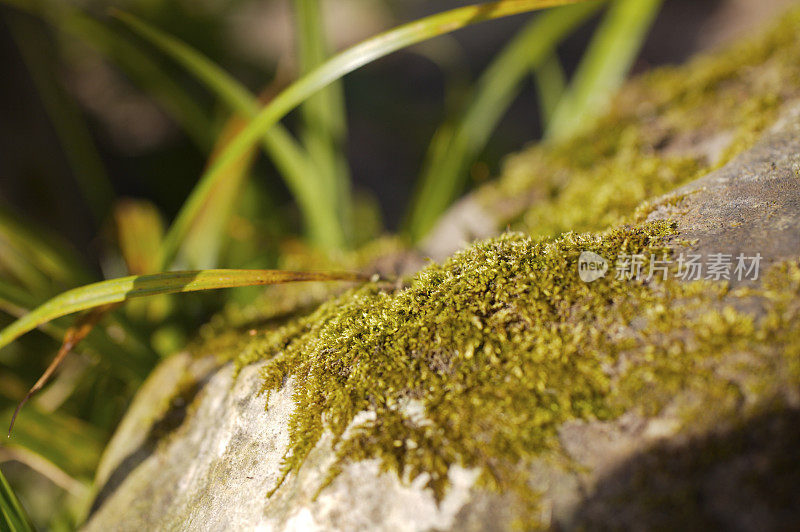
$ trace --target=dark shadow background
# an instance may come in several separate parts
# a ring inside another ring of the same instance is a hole
[[[345,78],[350,133],[348,152],[356,187],[374,196],[380,205],[387,230],[395,230],[402,219],[431,136],[446,115],[446,79],[440,67],[413,50],[396,53]],[[8,23],[24,19],[47,47],[58,50],[47,24],[3,6],[0,10],[0,63],[3,72],[0,87],[0,201],[18,213],[68,237],[90,260],[98,255],[97,235],[105,230],[89,214],[33,82],[8,31]],[[119,87],[100,98],[78,97],[117,195],[148,198],[170,217],[177,211],[203,169],[204,156],[155,104],[111,67]],[[789,1],[713,0],[667,0],[634,69],[637,73],[657,65],[681,62],[697,51],[736,37]],[[266,85],[276,67],[240,58],[227,44],[218,19],[173,6],[152,23],[173,31],[220,63],[255,91]],[[493,176],[498,174],[503,156],[537,139],[541,133],[536,94],[530,79],[497,130],[481,159]],[[465,29],[454,35],[470,70],[462,75],[468,81],[474,79],[529,16],[518,16]],[[389,3],[394,20],[391,25],[467,3],[455,1],[393,1]],[[292,220],[289,195],[267,162],[260,161],[257,173],[258,184],[279,208],[276,215]],[[51,69],[71,92],[81,93],[80,86],[92,83],[91,76],[106,76],[102,69],[74,71],[54,54]],[[593,21],[571,36],[558,51],[567,72],[573,71],[596,25]],[[190,86],[200,102],[222,120],[225,115],[210,95],[175,66],[165,61],[177,78]],[[119,109],[133,109],[120,120]],[[288,125],[292,128],[295,117],[289,116]]]
[[[797,458],[800,441],[800,410],[776,405],[760,412],[740,424],[701,437],[687,438],[681,442],[662,443],[634,456],[599,481],[593,494],[582,502],[575,513],[575,522],[570,524],[570,528],[590,530],[746,530],[756,531],[777,530],[796,530],[800,521],[800,462]]]

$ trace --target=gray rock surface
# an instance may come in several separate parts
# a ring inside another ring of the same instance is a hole
[[[650,219],[673,219],[677,221],[681,240],[697,241],[686,251],[704,256],[717,253],[752,256],[760,253],[763,258],[761,266],[763,272],[773,263],[796,257],[800,254],[800,157],[800,105],[795,104],[787,107],[781,118],[769,132],[764,140],[752,149],[740,155],[732,164],[680,188],[660,201],[661,205],[651,214]]]
[[[165,362],[144,385],[105,454],[98,473],[99,492],[86,531],[179,529],[198,530],[254,529],[271,530],[504,530],[512,523],[513,508],[502,496],[475,487],[477,472],[455,467],[449,473],[452,486],[438,505],[420,477],[408,484],[390,473],[382,473],[377,462],[365,461],[345,466],[341,475],[317,494],[334,459],[330,439],[323,438],[298,473],[290,475],[273,496],[267,497],[280,476],[281,459],[288,445],[287,422],[294,408],[291,380],[271,396],[267,406],[260,390],[259,364],[247,367],[236,377],[230,364],[221,366],[211,359],[194,360],[184,353]],[[752,530],[783,527],[800,519],[800,505],[790,512],[773,508],[771,494],[751,481],[769,467],[786,462],[775,483],[799,500],[800,399],[795,392],[788,409],[766,413],[741,428],[703,435],[684,435],[678,411],[669,408],[656,417],[646,418],[632,412],[612,422],[575,421],[564,424],[559,433],[564,450],[582,467],[570,473],[543,462],[531,469],[531,482],[543,491],[542,522],[558,527],[634,527],[704,525]],[[656,202],[650,217],[676,219],[681,233],[676,247],[691,241],[691,250],[698,253],[762,253],[765,263],[800,257],[800,107],[795,107],[751,150],[719,170]],[[686,496],[685,512],[664,514],[657,499],[647,499],[667,487],[669,501]],[[715,452],[732,441],[737,442],[732,452]]]
[[[94,513],[85,530],[152,530],[177,529],[210,530],[250,529],[313,530],[372,530],[378,522],[386,530],[453,529],[457,513],[469,499],[475,474],[465,470],[450,471],[453,487],[446,499],[437,506],[432,496],[419,488],[420,481],[404,486],[395,476],[380,473],[377,462],[362,462],[346,468],[342,475],[315,499],[317,491],[333,459],[329,441],[322,441],[298,475],[290,477],[272,498],[266,497],[280,476],[281,460],[289,440],[285,426],[293,409],[291,381],[271,397],[265,411],[265,399],[254,392],[260,388],[259,365],[248,366],[234,379],[232,366],[215,367],[210,359],[193,361],[186,355],[177,355],[159,368],[143,388],[103,459],[99,479],[106,481],[96,500]],[[192,398],[185,397],[180,386],[196,376],[199,388]],[[154,408],[172,395],[164,414],[153,416]],[[178,427],[166,427],[164,419],[179,419]]]

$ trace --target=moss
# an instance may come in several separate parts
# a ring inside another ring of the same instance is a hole
[[[310,313],[322,303],[346,290],[346,285],[339,283],[292,283],[267,287],[252,303],[244,305],[237,302],[230,303],[201,328],[198,335],[189,346],[189,351],[196,357],[213,354],[226,358],[226,354],[239,352],[249,341],[250,334],[260,328],[277,326],[291,319]],[[296,241],[284,247],[277,269],[290,270],[349,270],[385,274],[378,263],[394,260],[402,261],[407,252],[407,245],[400,238],[384,237],[367,244],[354,251],[324,252]]]
[[[578,278],[576,264],[582,250],[592,250],[613,261],[622,252],[662,251],[661,239],[671,231],[666,223],[618,229],[603,235],[568,235],[555,241],[535,240],[515,233],[474,246],[440,266],[432,265],[418,274],[407,287],[390,293],[370,284],[322,305],[318,310],[281,328],[258,333],[238,357],[240,365],[267,358],[271,361],[264,373],[266,391],[280,386],[290,374],[295,377],[297,408],[289,428],[293,444],[286,460],[285,473],[299,467],[327,427],[340,445],[341,460],[380,457],[386,468],[412,478],[424,472],[430,476],[429,485],[440,498],[446,487],[449,466],[486,467],[484,480],[504,488],[524,459],[554,449],[557,427],[565,420],[580,417],[608,418],[613,412],[603,398],[610,393],[610,376],[603,370],[626,341],[606,333],[627,325],[648,300],[645,286],[609,279],[587,285]],[[376,413],[375,417],[339,443],[356,414],[367,409]],[[426,419],[420,422],[408,405],[420,401]]]
[[[576,262],[582,250],[594,251],[614,263],[621,253],[661,254],[673,226],[660,222],[617,228],[601,234],[567,235],[552,241],[511,234],[475,245],[441,265],[430,265],[404,287],[389,292],[373,284],[353,290],[280,327],[256,330],[237,357],[239,365],[269,359],[264,372],[264,392],[279,388],[289,376],[294,376],[296,409],[289,424],[291,443],[283,469],[285,475],[299,468],[327,429],[333,433],[338,459],[329,480],[349,461],[378,457],[384,468],[410,480],[426,473],[429,487],[439,499],[446,491],[448,469],[455,464],[482,470],[481,483],[516,496],[529,503],[536,500],[536,491],[525,483],[523,471],[534,458],[559,456],[558,428],[569,419],[613,419],[634,407],[652,416],[680,391],[694,390],[713,401],[716,412],[732,408],[741,393],[735,383],[716,377],[712,363],[731,351],[751,348],[754,338],[767,334],[776,339],[764,357],[785,341],[790,360],[797,356],[791,331],[799,324],[797,309],[788,315],[773,297],[787,304],[800,293],[758,292],[771,303],[772,312],[758,330],[752,319],[728,306],[708,312],[709,305],[730,296],[724,286],[701,283],[686,285],[618,280],[612,275],[588,285],[579,279]],[[358,412],[373,411],[372,418],[347,431]],[[798,275],[796,265],[786,268],[787,276]]]
[[[657,205],[640,203],[705,173],[748,145],[774,116],[774,111],[800,87],[800,15],[794,14],[769,36],[717,57],[651,75],[630,86],[612,114],[592,132],[561,145],[544,145],[515,158],[505,179],[489,193],[513,196],[523,192],[541,200],[515,221],[535,235],[512,233],[476,244],[441,265],[432,264],[400,286],[365,285],[318,304],[330,291],[303,300],[303,289],[270,290],[268,298],[244,313],[230,312],[205,330],[212,350],[220,349],[240,365],[266,360],[263,391],[269,393],[293,376],[296,408],[289,422],[290,442],[283,468],[284,476],[300,468],[327,429],[333,434],[337,458],[328,482],[349,462],[376,457],[385,469],[408,481],[425,474],[428,486],[439,499],[447,492],[449,468],[456,464],[481,471],[480,484],[517,496],[522,516],[535,520],[537,490],[528,484],[528,467],[537,459],[565,460],[558,438],[559,427],[568,420],[612,420],[633,409],[648,417],[657,414],[678,396],[689,397],[682,415],[695,431],[739,414],[740,405],[776,399],[800,384],[800,265],[795,261],[776,266],[762,286],[732,291],[724,284],[618,280],[613,267],[620,254],[666,254],[668,238],[676,243],[673,224],[643,221]],[[577,277],[578,256],[588,250],[607,258],[612,268],[606,277],[587,285]],[[680,148],[692,140],[691,131],[700,131],[705,139],[734,130],[727,147],[716,159]],[[739,310],[757,300],[761,318]],[[549,236],[568,229],[603,232]],[[374,414],[352,427],[357,414],[366,411]],[[678,204],[680,195],[663,201]]]
[[[766,127],[773,123],[780,107],[800,94],[800,11],[795,10],[784,17],[778,26],[755,40],[738,44],[731,49],[697,59],[685,66],[655,70],[626,86],[607,115],[588,131],[566,142],[538,145],[510,158],[499,181],[479,192],[482,200],[489,205],[513,204],[517,198],[527,197],[523,210],[512,209],[496,224],[501,227],[508,225],[535,235],[553,236],[565,231],[595,231],[630,220],[630,214],[643,201],[670,191],[719,167],[752,145]]]

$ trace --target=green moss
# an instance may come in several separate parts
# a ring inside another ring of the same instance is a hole
[[[293,376],[297,406],[289,425],[291,446],[285,457],[284,475],[299,468],[327,428],[333,433],[339,460],[329,480],[349,461],[378,457],[385,468],[409,480],[426,473],[429,486],[439,499],[446,491],[448,469],[455,464],[482,470],[481,483],[506,492],[513,489],[523,501],[535,500],[535,490],[520,479],[527,464],[534,458],[559,454],[557,428],[570,419],[612,419],[635,406],[652,415],[681,389],[696,388],[722,408],[740,393],[729,381],[718,382],[707,362],[749,345],[756,333],[751,319],[729,308],[692,316],[726,294],[724,288],[704,283],[686,286],[617,280],[612,275],[588,285],[577,276],[577,259],[582,250],[594,251],[613,263],[621,253],[661,254],[672,226],[663,222],[618,228],[599,235],[566,235],[556,240],[534,239],[515,233],[475,245],[442,265],[430,265],[403,288],[388,292],[373,284],[353,290],[280,327],[258,329],[236,358],[239,364],[270,360],[264,371],[264,392],[276,389]],[[357,413],[370,410],[375,416],[346,433]],[[775,318],[774,330],[786,330],[786,324]],[[644,319],[648,325],[643,328],[635,322]]]
[[[775,268],[761,287],[730,291],[725,284],[617,280],[613,268],[620,254],[662,254],[675,228],[667,222],[642,222],[656,205],[640,203],[705,173],[748,145],[774,116],[774,111],[800,87],[800,15],[794,14],[769,36],[728,53],[651,75],[629,87],[614,112],[591,133],[568,142],[536,148],[514,159],[506,178],[490,193],[512,196],[524,193],[540,200],[516,221],[539,237],[514,233],[476,244],[441,265],[432,264],[401,286],[364,285],[320,304],[330,289],[303,300],[305,287],[272,289],[266,299],[246,312],[231,312],[207,328],[208,350],[226,353],[240,365],[266,360],[263,391],[269,393],[293,378],[296,408],[289,422],[290,442],[283,468],[284,476],[298,470],[327,429],[333,434],[337,460],[328,482],[350,461],[377,458],[385,469],[408,481],[424,474],[437,499],[446,493],[451,465],[478,468],[482,485],[518,496],[522,517],[535,516],[537,492],[525,473],[534,459],[564,459],[557,430],[568,420],[612,420],[633,409],[646,416],[656,415],[677,396],[695,397],[682,412],[695,431],[738,413],[739,405],[775,399],[800,384],[800,264],[791,261]],[[582,251],[594,251],[611,262],[609,276],[587,285],[578,278],[577,261]],[[684,150],[698,130],[704,139],[733,130],[728,146],[717,159]],[[741,311],[752,299],[759,301],[760,318]],[[616,227],[599,233],[547,236],[567,230],[599,230]],[[374,414],[353,427],[355,416],[365,411]],[[680,202],[677,194],[664,202]]]
[[[189,351],[197,357],[211,354],[220,355],[224,358],[229,354],[238,354],[249,341],[249,335],[260,328],[277,326],[291,319],[310,313],[323,302],[343,292],[347,285],[339,283],[291,283],[267,287],[254,302],[246,305],[232,302],[205,324],[189,347]],[[402,260],[407,253],[406,244],[398,238],[384,237],[369,243],[355,251],[324,252],[298,242],[285,247],[277,268],[288,270],[347,270],[377,273],[381,270],[375,262],[395,259]]]
[[[724,164],[753,144],[763,130],[773,122],[780,107],[800,94],[800,11],[795,10],[784,17],[778,26],[757,39],[741,43],[726,51],[699,58],[685,66],[658,69],[627,85],[608,114],[592,129],[566,142],[538,145],[510,158],[499,181],[481,191],[481,198],[489,205],[513,204],[520,197],[527,198],[522,210],[512,208],[497,224],[502,227],[508,225],[532,234],[553,236],[565,231],[595,231],[630,220],[630,214],[642,201],[663,194]]]
[[[610,377],[603,369],[628,342],[607,332],[627,325],[649,300],[647,287],[611,278],[586,285],[577,276],[577,259],[582,250],[592,250],[614,262],[619,253],[662,252],[661,238],[671,230],[665,223],[618,229],[603,235],[568,235],[555,241],[535,240],[515,233],[476,245],[441,265],[431,265],[416,276],[407,287],[390,293],[370,284],[322,305],[318,310],[283,327],[258,333],[238,357],[240,365],[269,358],[264,375],[266,391],[279,387],[290,376],[294,376],[297,409],[289,425],[292,444],[285,463],[285,473],[299,467],[327,427],[340,445],[341,460],[380,457],[385,467],[411,479],[424,472],[430,476],[429,485],[440,498],[446,488],[448,468],[455,463],[485,469],[485,480],[504,488],[514,476],[513,471],[528,458],[555,449],[556,428],[567,419],[592,417],[605,419],[615,414],[604,399],[610,392]],[[368,409],[377,416],[339,443],[356,414]],[[409,404],[420,402],[426,421],[417,420]]]

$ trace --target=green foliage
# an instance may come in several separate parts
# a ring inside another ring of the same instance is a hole
[[[579,25],[596,12],[602,3],[590,2],[551,10],[536,18],[513,39],[486,70],[476,85],[468,106],[458,111],[452,120],[441,127],[430,147],[408,223],[408,230],[413,240],[418,240],[426,235],[438,218],[455,198],[466,179],[470,166],[482,150],[498,123],[517,94],[521,82],[528,74],[551,58],[557,45]]]
[[[27,514],[9,485],[1,470],[0,472],[0,518],[2,518],[3,529],[12,532],[26,532],[35,530]]]
[[[344,243],[333,208],[326,203],[325,188],[319,186],[318,174],[308,157],[288,132],[278,124],[263,135],[263,146],[275,163],[302,210],[312,241],[323,247],[341,247]],[[128,14],[116,12],[116,16],[140,35],[169,54],[213,90],[233,112],[251,118],[257,114],[259,107],[258,99],[251,95],[249,91],[212,62],[184,43],[148,25],[142,21]],[[229,213],[236,197],[235,190],[239,188],[247,166],[238,171],[239,162],[220,175],[218,182],[202,197],[194,195],[196,202],[187,202],[170,228],[165,238],[161,261],[162,267],[168,267],[179,251],[180,247],[186,245],[187,237],[199,219],[212,213]],[[194,230],[205,237],[194,245],[205,250],[219,246],[220,231]],[[220,193],[223,187],[235,189],[233,194]],[[227,218],[218,220],[217,226],[224,225]],[[249,154],[245,152],[241,155],[245,160]],[[229,140],[221,147],[222,151]]]
[[[324,192],[323,197],[332,203],[331,211],[337,214],[337,221],[343,229],[343,242],[352,232],[352,223],[350,179],[348,164],[344,157],[345,138],[347,134],[343,86],[340,80],[331,84],[317,94],[308,98],[302,105],[304,144],[317,169],[319,177],[317,186]],[[325,32],[321,3],[314,0],[293,0],[297,46],[301,74],[306,74],[323,64],[329,55]]]
[[[624,80],[637,55],[647,33],[660,8],[662,0],[614,0],[609,11],[585,55],[569,89],[554,111],[547,132],[547,137],[554,139],[566,138],[587,125],[600,114]]]
[[[355,273],[313,272],[296,272],[269,270],[203,270],[199,271],[180,271],[127,277],[99,282],[70,290],[59,295],[25,315],[0,332],[0,348],[4,347],[23,334],[57,318],[73,313],[115,303],[120,303],[131,298],[247,286],[276,284],[290,282],[327,281],[363,281],[364,277]]]
[[[88,484],[92,479],[103,448],[105,434],[85,421],[63,414],[46,412],[36,405],[25,410],[25,419],[16,430],[13,437],[7,445],[8,448],[20,448],[38,455],[70,477]],[[2,419],[9,419],[14,409],[6,409],[2,414]]]
[[[309,98],[347,74],[373,61],[396,51],[446,33],[477,23],[544,8],[576,3],[581,0],[506,0],[459,8],[406,24],[360,43],[336,55],[289,86],[264,107],[259,112],[249,123],[226,147],[212,165],[204,174],[184,206],[184,211],[189,218],[200,208],[204,200],[224,177],[226,168],[248,152],[263,135],[273,127],[287,114]]]

